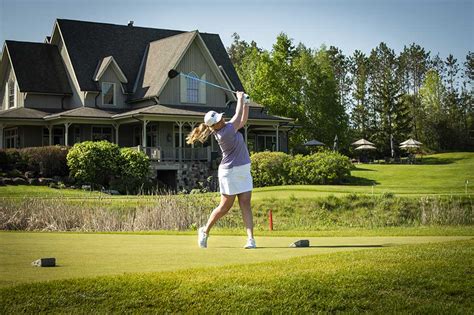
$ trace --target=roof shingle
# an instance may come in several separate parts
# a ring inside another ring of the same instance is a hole
[[[184,31],[160,29],[80,21],[61,19],[57,19],[58,23],[70,56],[73,67],[82,91],[98,91],[98,86],[92,79],[97,66],[97,62],[108,56],[113,56],[129,80],[126,86],[127,92],[132,92],[142,59],[149,43],[172,36],[184,33]],[[206,45],[217,64],[223,67],[236,89],[242,90],[243,88],[224,46],[218,34],[200,33]]]
[[[6,44],[18,82],[20,91],[25,92],[30,92],[56,94],[72,94],[72,90],[70,86],[65,68],[58,50],[57,46],[44,43],[35,43],[14,41],[6,40]]]

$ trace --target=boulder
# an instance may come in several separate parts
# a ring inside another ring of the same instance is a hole
[[[2,186],[6,185],[4,182],[4,178],[2,177],[0,177],[0,186]]]
[[[116,190],[108,189],[110,190],[103,190],[103,194],[104,193],[111,195],[120,195],[120,192]]]
[[[49,184],[54,182],[55,181],[51,178],[45,178],[43,177],[38,179],[39,183],[39,185],[43,185],[45,186],[49,185]]]
[[[31,171],[28,171],[24,173],[24,177],[26,177],[28,179],[34,178],[35,176],[35,172]]]

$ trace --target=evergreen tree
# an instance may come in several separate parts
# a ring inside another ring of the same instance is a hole
[[[356,50],[352,57],[350,70],[351,72],[353,85],[352,86],[352,97],[353,103],[351,115],[351,122],[354,133],[353,138],[369,138],[369,128],[370,124],[369,120],[368,99],[368,86],[369,64],[368,59],[365,54],[358,50]]]

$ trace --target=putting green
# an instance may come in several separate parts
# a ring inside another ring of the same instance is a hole
[[[384,247],[418,243],[438,242],[467,239],[471,236],[372,237],[304,237],[310,240],[311,248],[289,248],[288,245],[299,238],[293,237],[257,237],[258,250],[245,250],[241,248],[245,242],[245,236],[210,236],[208,249],[198,249],[196,236],[182,235],[161,235],[105,234],[0,232],[0,286],[7,286],[21,283],[47,280],[120,274],[135,272],[147,272],[168,271],[191,268],[260,262],[283,259],[299,256],[365,249],[379,249]],[[55,257],[58,266],[54,268],[41,268],[31,266],[31,262],[42,257]]]

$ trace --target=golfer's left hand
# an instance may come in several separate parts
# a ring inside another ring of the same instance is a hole
[[[238,100],[243,99],[244,97],[244,92],[241,91],[237,91],[236,94]]]

